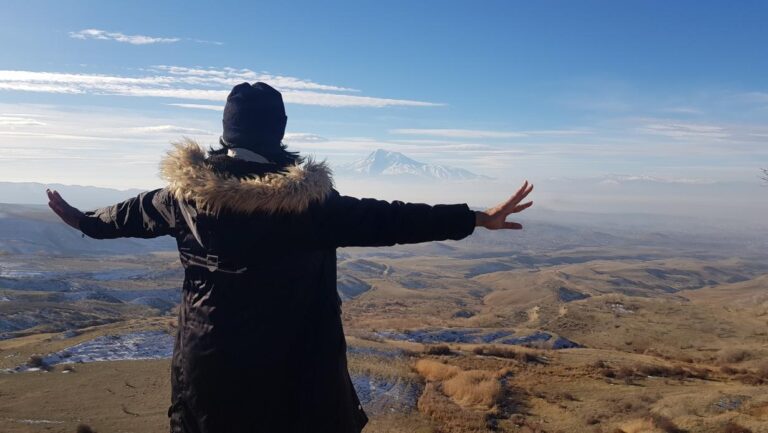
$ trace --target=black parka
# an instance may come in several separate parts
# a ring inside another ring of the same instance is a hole
[[[177,334],[172,361],[172,403],[169,410],[171,432],[198,433],[358,433],[367,421],[347,372],[345,340],[340,315],[340,301],[336,289],[336,248],[348,246],[378,246],[464,238],[474,231],[474,213],[465,205],[428,205],[355,198],[339,195],[333,188],[329,170],[323,164],[310,162],[281,171],[268,164],[250,164],[251,177],[233,171],[230,157],[209,158],[197,144],[188,140],[169,152],[160,167],[169,184],[166,188],[145,192],[122,203],[89,212],[79,221],[82,232],[94,238],[174,236],[185,271]]]

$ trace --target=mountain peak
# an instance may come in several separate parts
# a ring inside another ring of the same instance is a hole
[[[429,164],[417,161],[400,152],[379,148],[372,152],[365,158],[342,167],[340,172],[356,176],[377,177],[383,176],[390,177],[431,179],[432,180],[464,180],[482,178],[482,177],[464,169],[440,165]]]

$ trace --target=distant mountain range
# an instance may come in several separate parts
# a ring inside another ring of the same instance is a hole
[[[476,174],[464,169],[442,165],[423,163],[410,158],[402,153],[378,149],[363,159],[340,167],[336,171],[342,175],[365,177],[377,177],[398,178],[408,180],[418,179],[435,180],[446,180],[450,181],[480,179],[488,179],[488,177]]]
[[[100,255],[143,254],[154,251],[174,251],[175,241],[169,237],[150,239],[125,238],[121,239],[95,240],[83,235],[78,231],[66,225],[45,205],[8,204],[0,203],[0,257],[4,255],[22,255],[39,254],[76,256],[83,255]]]
[[[142,190],[138,189],[120,190],[107,188],[88,186],[53,184],[48,184],[33,182],[0,182],[0,203],[46,205],[48,200],[45,192],[46,188],[56,190],[71,204],[84,210],[107,206],[122,201],[139,194]]]

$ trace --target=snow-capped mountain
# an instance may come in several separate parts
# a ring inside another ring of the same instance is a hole
[[[378,149],[363,159],[340,167],[337,171],[341,174],[345,174],[354,176],[375,177],[383,176],[405,178],[417,178],[437,180],[465,180],[487,178],[464,169],[442,165],[428,164],[414,160],[399,152],[389,151],[382,149]]]

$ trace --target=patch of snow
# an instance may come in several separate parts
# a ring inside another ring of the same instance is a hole
[[[724,395],[712,404],[712,408],[717,412],[724,412],[736,410],[740,408],[746,400],[750,400],[748,396],[729,395]]]
[[[145,275],[148,273],[148,269],[116,269],[112,270],[90,272],[87,278],[98,281],[110,281],[130,279],[135,279]]]
[[[513,332],[504,330],[489,331],[479,328],[450,328],[446,329],[438,329],[394,331],[380,331],[375,334],[386,339],[416,342],[424,344],[449,343],[466,343],[470,344],[491,343],[501,338],[507,337],[513,334]]]
[[[65,422],[63,421],[58,421],[42,419],[13,419],[9,418],[9,420],[24,424],[62,424]]]
[[[558,349],[579,348],[583,348],[584,346],[568,339],[564,337],[558,337],[552,344],[552,349]]]
[[[44,364],[53,365],[64,363],[77,363],[124,360],[141,360],[170,358],[172,354],[174,341],[172,336],[163,331],[143,331],[126,334],[102,336],[70,347],[43,357]],[[31,371],[22,367],[16,367],[22,371]]]
[[[423,389],[420,384],[401,378],[378,377],[365,374],[352,374],[351,379],[363,407],[369,414],[400,413],[414,409]]]
[[[561,287],[557,289],[557,296],[560,301],[565,302],[569,302],[586,299],[590,297],[590,295],[575,290],[569,289],[565,287]]]
[[[347,355],[353,355],[372,356],[386,358],[396,358],[404,355],[404,352],[400,349],[393,348],[391,349],[375,348],[367,347],[351,346],[347,346]]]
[[[621,303],[608,303],[607,305],[614,313],[621,314],[630,314],[634,313],[633,311],[626,309],[626,307]]]
[[[542,332],[538,331],[534,333],[526,336],[509,338],[499,341],[503,344],[516,345],[527,345],[536,342],[544,342],[549,341],[552,337],[552,335]]]
[[[3,267],[0,270],[0,277],[11,278],[36,278],[43,277],[45,274],[39,271],[24,270],[18,269],[11,269]]]

